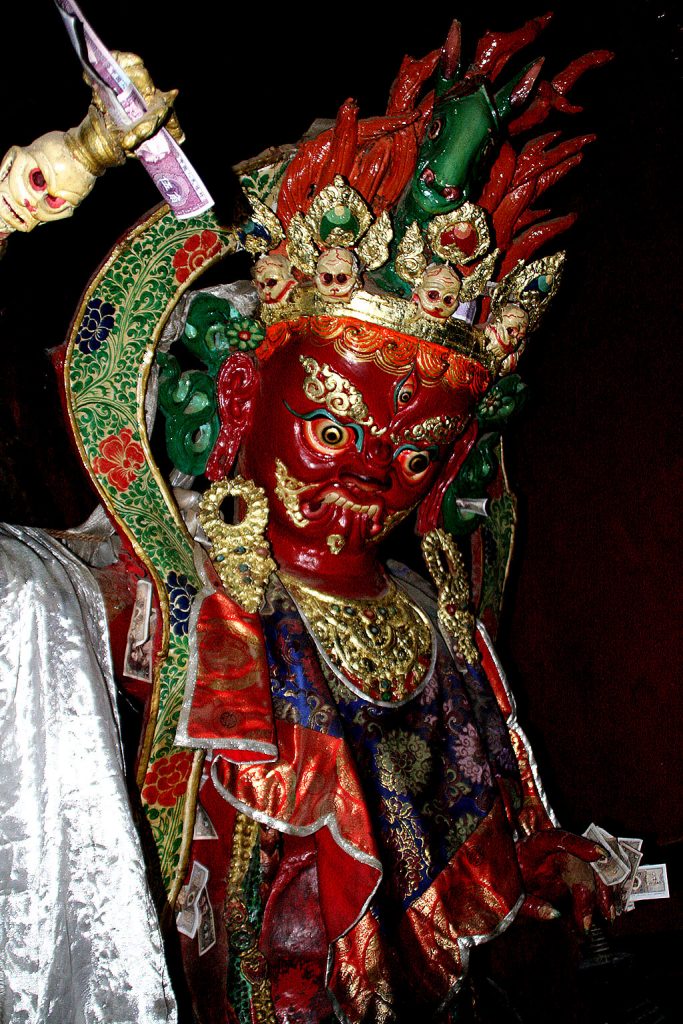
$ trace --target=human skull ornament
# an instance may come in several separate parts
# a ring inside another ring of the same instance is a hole
[[[253,278],[262,303],[269,304],[282,302],[289,294],[297,282],[293,275],[290,263],[284,256],[276,255],[264,255],[258,260],[253,269]]]
[[[72,154],[65,141],[65,133],[51,132],[40,137],[27,147],[14,146],[6,154],[0,166],[0,224],[12,231],[29,232],[40,224],[69,217],[91,190],[96,179]]]
[[[512,372],[516,369],[520,355],[524,350],[529,321],[528,313],[520,306],[509,302],[502,309],[497,318],[486,325],[484,332],[486,351],[499,363],[498,372],[502,375]]]
[[[442,320],[446,320],[453,314],[457,307],[461,283],[459,275],[447,264],[430,264],[426,269],[418,286],[413,295],[413,301],[417,303],[423,316]]]
[[[358,283],[359,264],[355,254],[346,249],[334,247],[322,253],[317,262],[315,280],[317,290],[327,301],[348,302]]]

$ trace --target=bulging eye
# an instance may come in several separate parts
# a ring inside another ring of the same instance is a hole
[[[417,483],[423,478],[432,465],[433,461],[433,454],[431,450],[418,450],[406,447],[398,450],[395,456],[404,475],[410,483]]]
[[[455,296],[451,294],[448,294],[443,297],[443,301],[446,306],[453,306],[455,302]]]
[[[44,191],[46,187],[46,180],[42,172],[39,168],[33,168],[29,174],[29,181],[32,188],[36,191]]]
[[[325,417],[321,417],[305,422],[304,427],[304,436],[314,450],[324,454],[343,450],[356,443],[356,434],[351,427],[338,423]]]
[[[436,290],[432,289],[427,291],[427,297],[432,301],[437,301],[440,297],[440,293]]]
[[[431,123],[428,130],[428,136],[430,140],[434,140],[438,137],[441,132],[442,128],[442,120],[439,118],[435,118]]]
[[[421,474],[428,468],[431,463],[430,457],[428,453],[420,452],[415,454],[406,460],[406,468],[413,474]]]
[[[344,273],[340,273],[336,275],[336,279],[337,283],[341,285],[345,284],[348,280],[348,275]]]
[[[320,274],[322,282],[326,285],[329,285],[333,283],[334,279],[334,275],[328,272]]]
[[[343,429],[335,424],[323,426],[319,431],[318,436],[322,442],[331,447],[336,447],[343,444],[345,437]]]

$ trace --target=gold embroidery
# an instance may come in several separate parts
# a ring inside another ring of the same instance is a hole
[[[276,1024],[276,1017],[269,984],[267,962],[264,956],[257,948],[258,934],[252,925],[243,898],[243,889],[255,848],[259,841],[259,823],[238,812],[234,831],[232,851],[226,893],[224,917],[229,945],[240,956],[240,970],[250,985],[252,1017],[255,1024]]]

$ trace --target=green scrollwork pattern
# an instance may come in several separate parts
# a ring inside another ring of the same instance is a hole
[[[173,745],[183,695],[188,656],[187,620],[192,596],[200,587],[193,560],[192,543],[151,453],[145,425],[144,406],[146,385],[160,331],[181,294],[206,268],[238,247],[234,231],[220,227],[212,213],[181,222],[164,206],[148,216],[118,244],[88,286],[72,330],[65,367],[67,400],[70,420],[81,456],[106,508],[131,541],[156,584],[163,616],[163,649],[156,666],[153,700],[138,778],[144,806],[156,845],[163,882],[171,904],[181,883],[183,843],[191,829],[186,806],[189,778],[197,778],[200,755]]]

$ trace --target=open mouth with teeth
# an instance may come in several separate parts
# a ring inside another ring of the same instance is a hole
[[[353,523],[364,524],[367,536],[371,538],[381,532],[385,515],[385,506],[382,500],[378,501],[374,492],[372,501],[360,501],[360,495],[353,494],[338,482],[306,485],[292,476],[280,460],[276,460],[276,495],[282,501],[288,516],[296,526],[304,527],[309,523],[323,524],[327,525],[336,520],[343,529]],[[359,489],[366,489],[361,484]]]
[[[26,220],[20,216],[4,195],[0,197],[2,204],[0,207],[0,218],[6,221],[11,226],[20,229],[22,226],[26,226]]]
[[[353,498],[336,485],[326,485],[325,489],[314,496],[308,496],[300,501],[300,509],[303,516],[308,520],[313,522],[318,521],[333,514],[335,509],[340,509],[344,513],[366,518],[370,525],[370,536],[380,531],[381,525],[379,520],[381,509],[380,504],[376,502],[365,504]]]
[[[2,202],[0,206],[0,220],[4,220],[11,227],[18,229],[26,226],[26,222],[3,194],[0,198]],[[14,158],[8,160],[0,177],[0,183],[7,180],[14,164]]]

